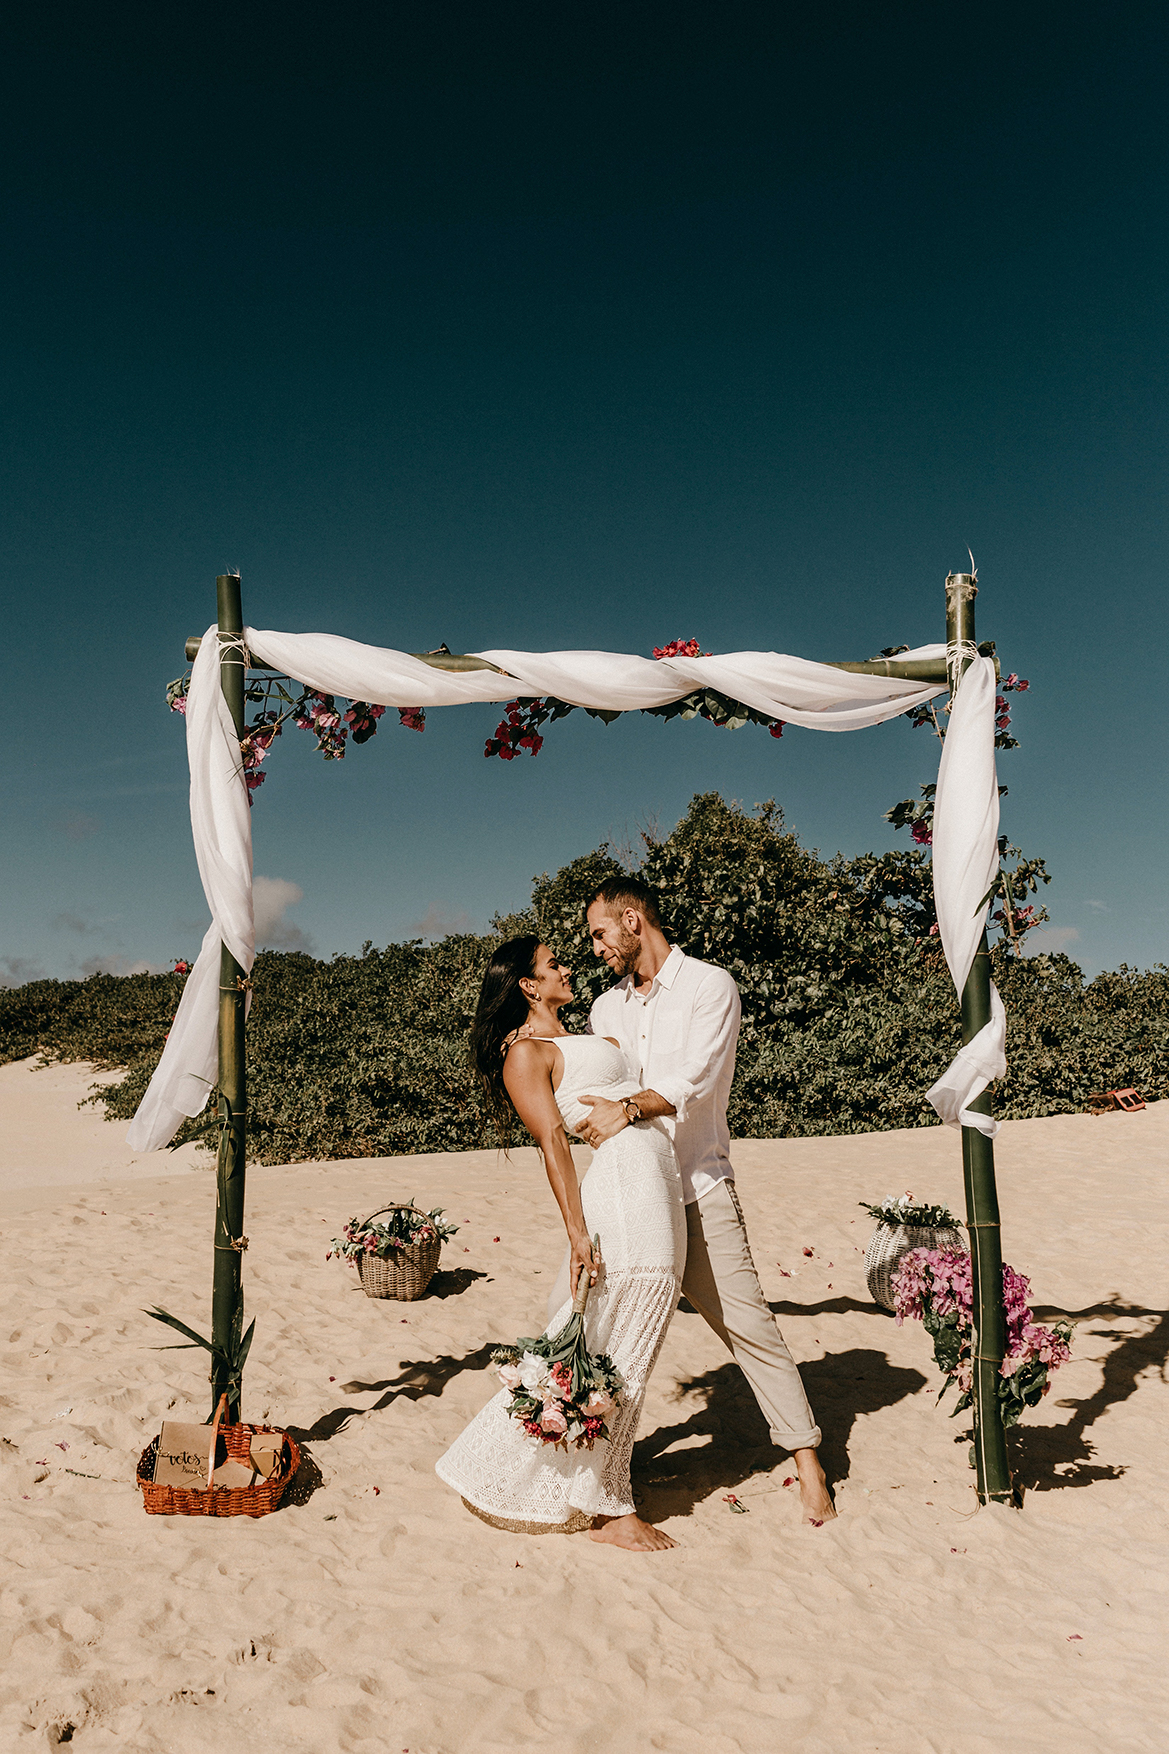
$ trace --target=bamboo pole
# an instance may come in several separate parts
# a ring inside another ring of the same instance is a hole
[[[973,1337],[974,1451],[979,1502],[1013,1502],[1013,1493],[998,1394],[1000,1369],[1006,1349],[1000,1226],[992,1140],[975,1128],[962,1127],[963,1166],[973,1285]],[[989,945],[984,931],[961,997],[962,1043],[968,1044],[991,1018]],[[974,641],[976,581],[972,574],[950,574],[946,581],[947,646],[953,654]],[[951,679],[951,698],[971,659],[958,656]],[[990,1092],[984,1092],[968,1106],[979,1113],[991,1113]]]
[[[246,1006],[245,972],[225,946],[221,947],[218,1074],[220,1135],[218,1156],[212,1306],[212,1401],[213,1412],[224,1392],[228,1395],[228,1423],[240,1421],[240,1385],[231,1386],[229,1361],[240,1346],[243,1322],[242,1264],[245,1188],[246,1122],[245,1024]],[[232,574],[217,577],[218,625],[221,638],[220,683],[239,738],[243,737],[246,660],[239,646],[224,645],[223,635],[239,638],[243,629],[240,577]]]
[[[932,682],[943,683],[948,679],[945,658],[906,661],[898,658],[878,658],[864,661],[835,661],[828,665],[851,673],[877,675],[925,683]],[[433,668],[455,673],[482,670],[502,674],[497,667],[484,659],[465,654],[455,654],[445,650],[409,654]],[[188,662],[193,662],[201,646],[201,636],[190,636],[185,643],[185,656]],[[990,647],[987,654],[995,658],[996,676],[999,672],[998,658]],[[253,664],[252,668],[262,672],[272,667]]]

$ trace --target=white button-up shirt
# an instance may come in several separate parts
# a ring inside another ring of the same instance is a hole
[[[637,992],[630,975],[595,1000],[590,1013],[588,1032],[616,1039],[637,1067],[641,1088],[657,1092],[675,1107],[675,1116],[660,1117],[675,1146],[687,1205],[708,1192],[721,1180],[732,1179],[727,1104],[733,1076],[741,1010],[738,988],[728,971],[687,956],[675,945],[645,994]]]

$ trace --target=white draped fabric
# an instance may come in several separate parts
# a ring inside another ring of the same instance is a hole
[[[939,769],[933,824],[933,869],[936,911],[943,948],[956,990],[960,996],[984,930],[989,904],[983,901],[998,872],[999,799],[994,751],[995,676],[991,659],[979,659],[966,673],[954,699]],[[968,1110],[971,1102],[1006,1071],[1004,1006],[992,981],[990,1022],[960,1051],[940,1080],[926,1094],[945,1124],[974,1127],[992,1138],[999,1127],[989,1116]]]
[[[618,712],[668,704],[707,687],[788,723],[843,732],[885,721],[945,691],[943,686],[854,673],[779,653],[750,652],[658,660],[596,651],[545,653],[490,651],[477,654],[503,671],[442,672],[406,653],[323,634],[290,634],[248,628],[242,637],[254,659],[322,692],[397,708],[554,696],[578,706]],[[192,826],[198,864],[212,920],[183,994],[163,1055],[126,1137],[133,1150],[150,1152],[168,1143],[186,1116],[199,1114],[216,1079],[220,942],[247,972],[254,962],[251,831],[239,744],[219,685],[217,629],[207,629],[193,667],[186,713]],[[997,869],[997,792],[994,779],[994,673],[990,659],[976,659],[966,674],[951,717],[935,801],[934,862],[939,925],[947,960],[960,993],[987,911],[972,912]],[[1001,1037],[981,1032],[928,1095],[945,1121],[993,1129],[986,1117],[966,1115],[966,1106],[1001,1069]],[[946,647],[934,644],[902,654],[907,659],[942,658]]]

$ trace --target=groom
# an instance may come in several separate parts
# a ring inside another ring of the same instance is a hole
[[[639,1069],[640,1092],[623,1103],[585,1096],[593,1115],[579,1135],[594,1148],[632,1122],[626,1104],[644,1118],[662,1118],[672,1139],[683,1182],[688,1238],[682,1293],[726,1345],[744,1372],[769,1424],[773,1443],[791,1452],[798,1471],[804,1519],[818,1524],[836,1515],[817,1452],[820,1436],[795,1363],[762,1294],[734,1184],[726,1109],[733,1075],[741,1009],[737,986],[727,971],[686,955],[664,937],[653,892],[634,877],[610,880],[596,891],[586,913],[593,948],[617,978],[617,984],[594,1001],[588,1027],[591,1033],[616,1039]]]

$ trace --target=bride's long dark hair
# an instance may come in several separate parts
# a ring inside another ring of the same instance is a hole
[[[505,1147],[510,1140],[514,1118],[503,1081],[504,1055],[503,1045],[508,1035],[527,1020],[530,1002],[520,986],[520,979],[534,976],[536,955],[542,939],[532,934],[507,940],[494,951],[482,985],[470,1038],[472,1060],[489,1112]]]

